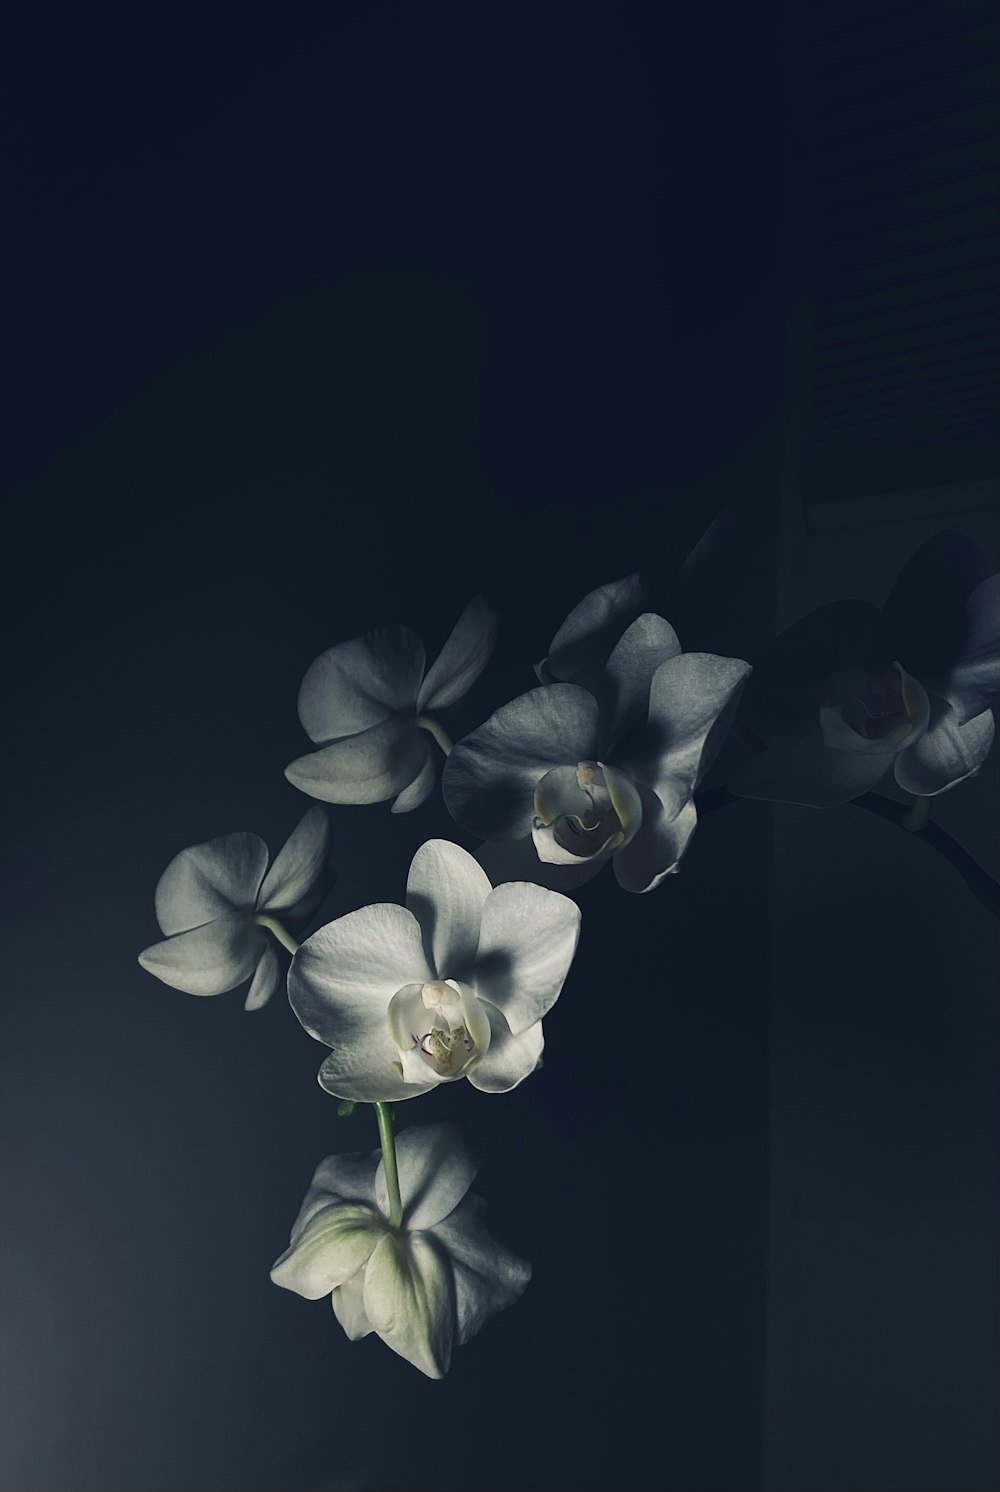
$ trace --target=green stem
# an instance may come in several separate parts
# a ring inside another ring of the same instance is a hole
[[[270,931],[280,944],[290,953],[294,955],[298,951],[299,944],[274,917],[264,913],[254,915],[254,923]]]
[[[416,718],[416,725],[430,734],[436,742],[446,757],[451,753],[454,744],[448,734],[437,720],[430,716],[421,715]]]
[[[393,1124],[391,1110],[388,1104],[383,1102],[375,1102],[375,1108],[390,1206],[389,1224],[392,1229],[399,1229],[402,1221],[402,1203],[399,1185],[398,1168],[393,1133]]]
[[[902,815],[899,821],[902,827],[911,832],[919,832],[925,829],[930,822],[932,801],[930,797],[915,798],[909,810]]]

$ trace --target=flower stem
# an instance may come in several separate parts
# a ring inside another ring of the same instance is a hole
[[[428,732],[436,742],[446,757],[451,753],[454,744],[448,734],[437,720],[430,716],[421,715],[416,718],[416,726]]]
[[[919,832],[925,829],[930,821],[931,813],[931,797],[915,798],[908,812],[902,815],[899,821],[902,827],[911,832]]]
[[[394,1141],[391,1109],[387,1103],[375,1102],[375,1108],[390,1206],[389,1223],[391,1228],[398,1229],[402,1221],[402,1205],[399,1184],[397,1160]]]
[[[284,928],[275,918],[265,913],[257,913],[253,919],[256,924],[270,931],[279,943],[290,953],[294,955],[298,951],[299,944]]]

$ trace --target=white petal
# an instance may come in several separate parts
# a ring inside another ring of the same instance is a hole
[[[516,1036],[512,1034],[503,1012],[486,1000],[481,1000],[481,1004],[490,1019],[491,1035],[489,1047],[481,1061],[467,1074],[472,1085],[483,1092],[498,1093],[510,1091],[536,1070],[541,1061],[544,1044],[542,1021],[538,1021]]]
[[[330,838],[329,816],[321,806],[314,806],[307,811],[275,858],[261,885],[257,903],[259,910],[275,913],[291,909],[308,894],[327,863]]]
[[[994,723],[991,710],[987,710],[960,725],[957,711],[946,705],[930,727],[910,749],[900,752],[895,760],[894,773],[897,783],[906,791],[919,796],[936,796],[978,772],[991,746],[994,734]]]
[[[553,638],[545,664],[552,677],[568,681],[583,670],[603,665],[615,641],[641,605],[642,589],[639,574],[635,573],[594,589],[570,612]]]
[[[492,888],[488,876],[471,854],[454,843],[440,839],[426,841],[413,856],[407,880],[406,905],[420,923],[425,950],[435,977],[461,979],[475,955],[478,944],[482,909]]]
[[[436,763],[428,741],[425,745],[425,758],[423,764],[413,779],[397,796],[392,805],[391,812],[397,814],[411,811],[421,806],[432,793],[437,779]]]
[[[533,816],[533,796],[536,783],[550,768],[596,757],[598,705],[592,694],[572,684],[555,684],[532,690],[499,709],[483,725],[459,742],[446,760],[441,785],[448,811],[460,825],[483,838],[519,838],[531,832]]]
[[[383,1102],[400,1102],[429,1092],[440,1080],[432,1072],[428,1081],[421,1083],[411,1076],[404,1077],[401,1072],[402,1054],[390,1041],[388,1044],[378,1043],[378,1049],[364,1061],[359,1059],[356,1071],[349,1070],[341,1053],[335,1052],[322,1063],[317,1079],[323,1090],[336,1098],[368,1103]]]
[[[725,735],[740,694],[752,670],[744,661],[703,653],[685,653],[666,660],[656,671],[651,682],[648,722],[631,754],[622,763],[635,779],[653,788],[669,810],[679,810],[709,766]]]
[[[479,1168],[460,1129],[451,1123],[432,1123],[405,1128],[395,1138],[395,1143],[405,1227],[413,1231],[432,1227],[448,1215],[466,1194]],[[389,1203],[383,1163],[379,1163],[375,1183],[377,1204],[385,1216],[389,1216]]]
[[[477,596],[466,607],[423,682],[418,695],[417,707],[418,713],[442,710],[454,704],[464,696],[486,666],[494,648],[497,629],[497,614],[482,596]]]
[[[267,866],[268,850],[262,839],[254,833],[242,832],[222,836],[183,850],[172,860],[160,878],[155,893],[156,917],[162,932],[169,935],[202,926],[215,918],[236,910],[253,908]]]
[[[274,947],[265,937],[265,946],[253,976],[244,1004],[245,1010],[249,1011],[263,1008],[269,1001],[280,983],[280,966]]]
[[[642,826],[632,841],[614,857],[614,871],[619,884],[629,892],[642,893],[655,889],[670,874],[676,871],[697,823],[697,813],[693,800],[688,800],[676,815],[670,817],[652,790],[640,787],[643,809]]]
[[[737,796],[825,807],[840,805],[875,787],[893,761],[892,756],[839,752],[825,746],[818,733],[775,743],[740,765],[728,780],[728,789]]]
[[[512,881],[492,890],[483,908],[479,949],[468,979],[479,996],[501,1009],[513,1033],[518,1035],[546,1015],[560,993],[574,955],[580,931],[580,912],[577,905],[561,894],[530,883]]]
[[[230,912],[201,927],[179,933],[142,951],[138,956],[140,965],[172,987],[194,995],[211,996],[231,990],[251,976],[265,947],[263,934],[244,912]]]
[[[476,853],[476,859],[483,867],[494,886],[513,881],[531,881],[554,890],[566,893],[591,880],[602,870],[608,859],[600,856],[578,861],[575,865],[557,865],[541,861],[535,848],[534,831],[525,838],[484,843]]]
[[[317,1166],[291,1232],[291,1245],[295,1244],[313,1216],[333,1201],[362,1204],[375,1208],[375,1178],[381,1157],[380,1147],[368,1152],[348,1152],[328,1156]]]
[[[634,728],[644,725],[647,717],[650,689],[653,676],[662,663],[681,653],[681,647],[673,627],[663,618],[653,613],[643,613],[627,629],[613,648],[606,666],[610,695],[609,703],[612,715],[611,737],[618,740]]]
[[[330,648],[316,659],[306,672],[298,696],[298,710],[301,723],[312,740],[319,743],[363,732],[401,711],[413,710],[424,669],[425,655],[421,639],[407,627],[397,626],[373,631]]]
[[[398,1061],[398,1051],[388,1029],[388,1005],[395,991],[409,982],[423,982],[433,977],[423,950],[419,926],[410,912],[391,902],[362,908],[327,924],[303,943],[293,959],[288,976],[289,1002],[306,1031],[333,1049],[322,1070],[321,1084],[339,1097],[374,1101],[399,1096],[400,1081],[393,1064]]]
[[[349,1339],[353,1341],[361,1339],[373,1332],[374,1328],[365,1313],[363,1297],[364,1287],[364,1273],[360,1272],[342,1286],[333,1290],[331,1297],[333,1307],[336,1317]]]
[[[403,792],[420,772],[427,758],[427,743],[409,716],[394,716],[363,732],[332,743],[293,761],[285,770],[285,777],[302,792],[327,802],[345,804],[364,804],[382,801]]]
[[[385,1344],[431,1378],[443,1378],[450,1364],[455,1325],[451,1272],[441,1249],[426,1234],[384,1234],[364,1269],[364,1312]]]
[[[273,1265],[270,1274],[273,1282],[308,1299],[319,1299],[350,1279],[365,1265],[385,1231],[385,1221],[374,1208],[334,1200],[314,1213],[295,1241]]]
[[[469,1195],[459,1205],[456,1210],[434,1228],[434,1236],[448,1252],[455,1282],[458,1345],[464,1345],[499,1311],[514,1304],[524,1291],[531,1277],[531,1265],[508,1250],[491,1236],[485,1224],[486,1204],[477,1195]]]

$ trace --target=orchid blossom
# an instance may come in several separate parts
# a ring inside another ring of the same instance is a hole
[[[280,983],[278,958],[264,930],[269,928],[287,948],[294,947],[277,916],[293,922],[308,916],[315,906],[320,877],[328,859],[329,827],[326,810],[317,806],[307,811],[268,869],[269,851],[262,838],[251,832],[231,833],[183,850],[168,864],[155,889],[156,918],[166,938],[139,953],[139,963],[166,984],[194,995],[217,995],[252,979],[244,1004],[247,1011],[264,1006]]]
[[[307,670],[298,695],[298,714],[306,732],[319,749],[293,761],[284,772],[289,781],[306,794],[333,804],[369,804],[393,798],[392,813],[403,813],[419,807],[433,791],[435,775],[431,736],[447,751],[451,746],[435,714],[454,705],[464,696],[488,663],[496,636],[496,616],[482,597],[476,597],[465,609],[432,666],[427,669],[423,642],[408,626],[396,626],[377,630],[327,649]]]
[[[514,883],[495,888],[471,854],[446,840],[429,840],[413,856],[406,885],[406,906],[383,902],[346,914],[318,930],[300,946],[289,969],[288,990],[291,1006],[307,1032],[332,1049],[318,1076],[323,1089],[344,1100],[395,1101],[420,1095],[440,1083],[467,1077],[482,1092],[506,1092],[537,1068],[543,1049],[542,1018],[560,995],[579,937],[580,912],[570,899],[534,884]]]

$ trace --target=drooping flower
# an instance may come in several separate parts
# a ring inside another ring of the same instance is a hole
[[[1000,692],[1000,575],[986,576],[987,563],[975,543],[958,533],[946,532],[934,536],[909,559],[881,609],[861,601],[839,601],[813,611],[779,636],[756,665],[754,678],[741,707],[748,725],[765,747],[738,767],[727,785],[736,795],[822,806],[841,804],[872,789],[891,770],[899,787],[917,796],[936,796],[978,772],[994,737],[992,707]]]
[[[546,871],[550,884],[569,887],[589,878],[613,858],[618,883],[633,893],[651,890],[678,866],[698,819],[692,797],[724,736],[750,667],[742,661],[704,653],[683,653],[671,624],[652,612],[640,613],[610,647],[609,639],[640,598],[636,576],[593,591],[575,608],[557,633],[539,676],[573,680],[546,684],[511,701],[455,746],[441,779],[446,804],[456,822],[485,840],[511,842],[512,855],[497,858],[530,876],[529,861],[563,871]]]
[[[464,696],[488,663],[496,636],[496,616],[483,597],[476,597],[465,609],[429,671],[422,640],[406,625],[379,629],[326,650],[307,670],[298,695],[298,713],[305,732],[321,748],[295,760],[284,771],[289,781],[306,794],[333,804],[367,804],[394,798],[392,812],[407,812],[421,805],[434,789],[434,757],[428,730],[435,729],[431,714],[451,707]]]
[[[318,1073],[321,1086],[338,1098],[373,1102],[402,1100],[463,1076],[483,1092],[506,1092],[537,1068],[543,1048],[542,1019],[558,997],[573,958],[579,934],[580,910],[565,896],[530,883],[510,883],[494,889],[481,866],[465,850],[445,840],[429,840],[418,849],[411,864],[406,887],[406,906],[382,902],[347,914],[319,929],[299,947],[288,973],[290,1005],[307,1031],[332,1050]]]
[[[156,917],[165,938],[139,953],[139,964],[168,985],[195,995],[213,995],[228,991],[251,978],[244,1008],[257,1010],[269,1001],[281,978],[278,958],[257,917],[281,917],[292,924],[307,917],[314,908],[329,849],[329,825],[326,811],[318,806],[308,810],[268,869],[269,849],[258,835],[248,832],[229,834],[183,850],[169,863],[154,892]]]
[[[478,1168],[458,1130],[453,1125],[438,1123],[404,1129],[395,1141],[403,1213],[400,1227],[392,1227],[385,1168],[379,1151],[327,1157],[318,1167],[292,1229],[290,1246],[271,1268],[273,1282],[313,1301],[329,1294],[338,1320],[352,1342],[374,1332],[395,1352],[433,1379],[447,1373],[454,1345],[464,1345],[499,1311],[515,1303],[530,1281],[531,1267],[492,1238],[483,1221],[486,1204],[468,1189]]]

